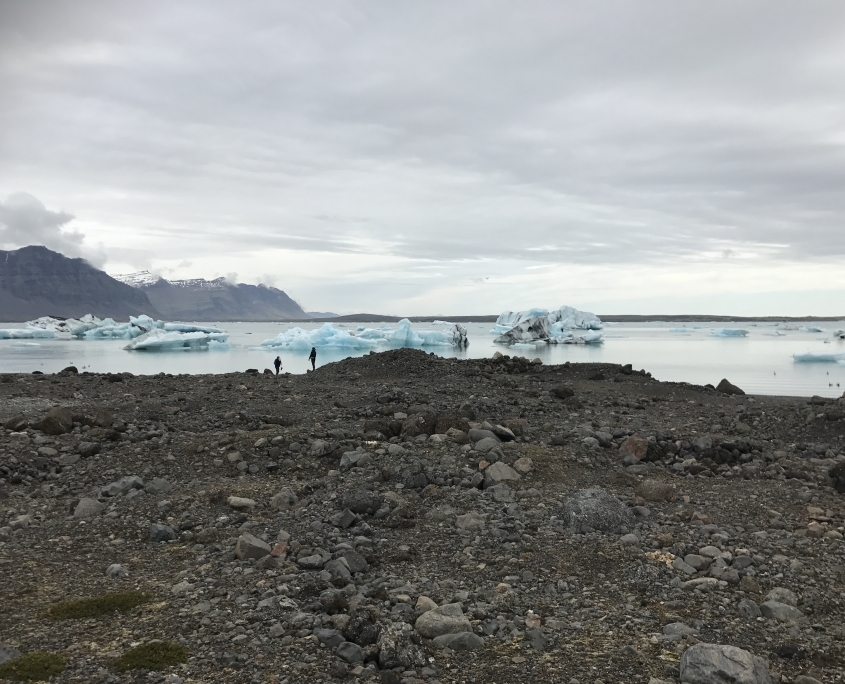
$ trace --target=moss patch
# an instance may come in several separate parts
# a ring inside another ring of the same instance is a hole
[[[7,679],[17,681],[47,681],[50,677],[63,671],[65,666],[65,658],[59,654],[37,651],[25,654],[13,660],[8,661],[0,665],[0,679]]]
[[[188,655],[187,649],[179,643],[155,641],[140,645],[123,654],[114,664],[115,668],[120,671],[127,671],[141,668],[149,670],[159,670],[185,662]]]
[[[88,618],[97,617],[110,614],[116,611],[121,612],[126,612],[151,600],[150,596],[142,592],[136,591],[128,591],[99,596],[86,599],[65,601],[53,605],[47,610],[46,615],[54,620]]]

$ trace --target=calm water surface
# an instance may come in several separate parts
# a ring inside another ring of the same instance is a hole
[[[471,345],[465,350],[442,347],[425,348],[441,356],[464,358],[490,357],[496,350],[530,358],[539,357],[546,363],[587,362],[632,363],[635,369],[647,369],[659,380],[717,384],[724,376],[750,393],[804,396],[841,396],[845,389],[845,365],[837,363],[794,363],[792,353],[845,353],[845,341],[834,337],[833,331],[845,327],[845,322],[821,324],[825,332],[810,333],[764,322],[728,324],[723,322],[687,324],[685,332],[677,332],[679,323],[633,323],[605,324],[605,344],[594,346],[568,345],[539,345],[534,349],[509,349],[493,344],[492,324],[466,324]],[[308,366],[306,351],[255,350],[261,342],[297,325],[285,323],[217,323],[230,333],[231,349],[224,351],[189,352],[125,352],[126,340],[87,341],[71,340],[0,340],[0,372],[56,372],[69,365],[96,372],[131,372],[137,374],[174,373],[217,373],[270,368],[277,353],[282,358],[284,371],[303,374]],[[318,366],[350,356],[362,356],[368,351],[318,349]],[[716,328],[741,328],[749,330],[748,337],[724,338],[711,336]],[[415,323],[414,329],[443,329],[428,323]],[[344,324],[352,332],[357,326],[378,327],[383,324]],[[0,324],[0,328],[23,327],[19,324]],[[298,324],[304,328],[315,328],[322,324]],[[790,328],[800,327],[801,323],[789,323]],[[784,334],[775,337],[775,329]]]

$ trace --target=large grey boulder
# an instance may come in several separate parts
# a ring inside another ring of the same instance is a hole
[[[492,430],[473,428],[467,433],[470,440],[474,443],[478,442],[484,439],[491,439],[500,444],[501,441],[497,435]]]
[[[772,684],[767,665],[763,659],[737,647],[725,645],[699,643],[688,648],[681,657],[680,666],[680,677],[682,684]]]
[[[419,634],[426,638],[432,639],[442,635],[472,631],[472,626],[469,620],[465,617],[460,602],[437,607],[424,613],[416,620],[414,627]]]
[[[759,606],[763,617],[774,619],[781,622],[787,622],[799,620],[805,616],[797,607],[776,601],[770,599]]]
[[[595,530],[609,532],[622,533],[632,526],[634,517],[627,507],[613,495],[600,488],[579,490],[562,502],[562,522],[575,532],[584,533]]]
[[[0,664],[20,657],[21,653],[19,650],[12,647],[0,644]]]
[[[521,475],[503,461],[499,461],[487,467],[484,472],[485,480],[485,486],[491,486],[502,483],[516,483],[521,479]]]
[[[270,545],[254,535],[247,533],[243,533],[238,539],[234,552],[237,558],[243,560],[251,558],[258,559],[270,554],[271,550]]]
[[[82,498],[76,506],[73,513],[73,517],[83,519],[94,517],[100,514],[104,510],[105,506],[94,498]]]

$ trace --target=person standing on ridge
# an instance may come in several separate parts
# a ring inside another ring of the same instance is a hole
[[[317,353],[315,347],[312,347],[309,357],[308,357],[311,362],[312,368],[312,370],[315,370],[315,366]]]
[[[274,361],[274,364],[277,377],[278,376],[280,372],[282,366],[282,362],[279,356],[278,355]]]

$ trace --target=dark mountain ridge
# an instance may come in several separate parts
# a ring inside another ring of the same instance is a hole
[[[77,317],[90,313],[101,317],[108,316],[120,318],[141,314],[160,316],[144,292],[118,281],[81,258],[69,258],[42,246],[28,246],[14,251],[0,251],[0,321],[24,321],[42,316]]]

